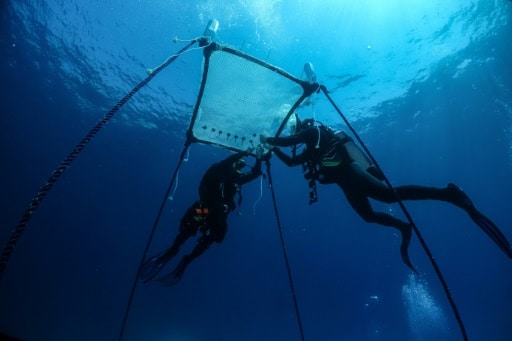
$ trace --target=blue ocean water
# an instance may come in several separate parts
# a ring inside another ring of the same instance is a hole
[[[210,17],[220,21],[218,39],[301,77],[304,62],[312,61],[318,77],[358,131],[393,184],[460,185],[478,206],[512,240],[512,220],[509,213],[512,190],[512,136],[511,1],[500,0],[360,1],[152,1],[0,1],[1,147],[0,243],[4,246],[34,194],[74,146],[126,93],[146,77],[146,69],[156,67],[185,45],[172,39],[185,40],[201,35]],[[201,76],[201,51],[187,52],[131,99],[77,158],[40,205],[20,239],[0,284],[0,331],[25,340],[118,340],[132,285],[147,240],[182,147]],[[273,179],[305,340],[454,340],[462,337],[445,293],[416,237],[409,252],[421,275],[415,277],[402,263],[399,253],[400,236],[393,230],[364,222],[352,210],[337,187],[319,186],[319,203],[308,206],[308,188],[299,170],[290,169],[273,159]],[[182,281],[175,286],[138,285],[124,332],[124,340],[288,340],[301,339],[270,195],[264,179],[261,202],[259,181],[246,185],[240,215],[231,214],[225,242],[213,246],[189,267]],[[512,274],[510,261],[462,211],[444,203],[425,201],[406,204],[444,274],[471,340],[510,340],[512,336]],[[181,214],[197,196],[197,185],[206,168],[229,153],[211,146],[194,145],[180,172],[178,188],[167,204],[150,247],[151,255],[167,247],[176,233]],[[340,121],[320,95],[313,98],[316,114],[331,125]],[[375,203],[375,207],[402,216],[398,206]]]

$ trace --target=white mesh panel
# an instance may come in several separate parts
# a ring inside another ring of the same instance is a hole
[[[292,106],[300,97],[303,93],[302,87],[295,82],[261,65],[224,51],[216,51],[211,55],[207,80],[198,115],[192,130],[194,135],[197,139],[240,150],[245,150],[250,146],[257,146],[259,142],[259,134],[274,136],[284,118]]]

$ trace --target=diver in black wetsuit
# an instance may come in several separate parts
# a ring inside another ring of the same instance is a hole
[[[213,164],[204,174],[199,186],[199,200],[189,207],[180,222],[179,233],[172,244],[166,251],[151,258],[145,262],[138,276],[145,282],[149,281],[154,278],[173,256],[177,254],[182,244],[189,238],[196,235],[198,231],[202,233],[198,239],[197,244],[190,254],[185,254],[173,272],[157,280],[165,285],[173,285],[179,281],[189,263],[208,249],[214,242],[221,243],[227,231],[227,215],[237,207],[233,199],[237,193],[240,195],[241,186],[257,178],[261,173],[261,157],[263,149],[259,147],[256,152],[256,162],[249,173],[241,173],[246,164],[243,157],[249,155],[249,152],[242,152],[232,155],[220,162]]]
[[[309,180],[310,188],[310,203],[316,202],[316,193],[315,180],[324,185],[334,183],[341,188],[353,209],[367,222],[374,222],[382,225],[396,227],[401,233],[402,238],[401,249],[401,255],[405,264],[415,271],[408,255],[408,247],[410,242],[412,231],[411,225],[386,213],[374,211],[369,202],[369,198],[388,203],[392,203],[401,200],[439,200],[449,202],[463,209],[469,214],[473,221],[479,225],[508,256],[512,259],[512,252],[509,242],[494,223],[478,211],[469,198],[460,188],[450,183],[446,188],[441,188],[411,185],[396,187],[394,191],[383,182],[384,177],[363,152],[355,144],[351,138],[342,132],[336,133],[331,129],[312,119],[306,119],[302,123],[296,115],[296,126],[294,134],[286,137],[270,137],[260,136],[260,142],[268,145],[277,156],[288,166],[304,165],[305,178]],[[303,152],[298,155],[289,156],[275,146],[285,147],[290,146],[294,147],[301,144],[305,145]]]

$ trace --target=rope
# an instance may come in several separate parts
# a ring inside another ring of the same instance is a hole
[[[174,189],[173,188],[172,192],[169,197],[170,200],[174,200],[174,197],[178,187],[179,181],[179,171],[178,171],[175,178],[175,182]]]
[[[34,196],[18,224],[11,234],[10,238],[3,250],[0,259],[0,282],[2,278],[9,259],[17,243],[30,219],[44,198],[54,186],[58,180],[79,154],[95,136],[112,118],[126,102],[130,99],[154,77],[178,57],[182,53],[191,47],[197,40],[193,40],[175,55],[168,58],[164,63],[154,70],[142,81],[137,85],[110,110],[86,135],[75,147],[52,173],[43,186],[39,189],[38,193]]]
[[[299,329],[301,336],[301,340],[305,341],[305,338],[302,323],[296,295],[294,285],[293,279],[286,250],[281,223],[280,224],[279,213],[277,207],[276,199],[275,194],[272,183],[272,179],[270,169],[270,161],[268,160],[266,161],[267,169],[267,174],[269,183],[269,187],[271,191],[274,209],[279,232],[285,263],[288,275],[289,283],[292,296],[297,319]]]
[[[138,282],[138,278],[151,244],[157,227],[163,211],[174,183],[177,177],[179,170],[184,159],[190,143],[191,142],[187,140],[182,150],[178,164],[172,176],[172,177],[162,201],[156,218],[153,225],[137,270],[130,293],[129,299],[126,307],[118,340],[123,340],[124,332],[129,314],[131,309]]]
[[[384,176],[384,180],[388,187],[395,191],[395,195],[398,199],[398,203],[417,236],[435,271],[437,276],[441,283],[457,321],[464,340],[468,340],[468,336],[463,322],[453,297],[446,281],[435,259],[428,246],[401,199],[389,180],[384,174],[384,173],[371,153],[362,140],[341,111],[337,106],[329,95],[327,89],[321,85],[321,89],[329,101],[349,128],[373,163]]]
[[[258,204],[262,198],[263,194],[263,176],[260,176],[260,194],[256,201],[254,202],[253,207],[253,215],[256,215],[256,208]]]

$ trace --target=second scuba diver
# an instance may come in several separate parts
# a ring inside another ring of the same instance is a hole
[[[145,282],[152,280],[178,252],[187,239],[196,235],[199,230],[201,234],[196,245],[190,254],[184,255],[175,269],[169,274],[158,279],[161,284],[169,286],[177,283],[182,277],[190,262],[205,252],[214,242],[221,243],[226,235],[228,214],[236,208],[234,198],[237,192],[240,196],[241,186],[257,178],[261,173],[261,158],[263,149],[259,146],[256,151],[256,161],[250,172],[243,173],[242,169],[247,165],[243,157],[249,155],[250,150],[234,154],[221,161],[210,166],[203,176],[199,186],[199,199],[188,208],[181,220],[178,234],[175,238],[173,244],[165,251],[151,258],[144,263],[139,273],[139,277]]]
[[[508,257],[512,259],[512,251],[509,242],[496,225],[478,210],[468,196],[457,186],[451,183],[442,188],[413,185],[399,186],[393,189],[389,187],[383,182],[384,176],[349,136],[342,132],[336,133],[328,127],[312,119],[306,119],[302,123],[296,115],[296,124],[294,133],[290,136],[280,137],[272,137],[260,136],[260,142],[267,145],[286,165],[291,166],[303,165],[305,176],[310,185],[310,203],[316,202],[316,181],[322,184],[337,184],[344,193],[351,207],[367,222],[373,222],[386,226],[392,226],[400,231],[402,238],[400,250],[403,261],[410,268],[415,271],[408,254],[408,248],[412,233],[412,226],[408,223],[383,212],[374,211],[369,201],[370,198],[387,203],[397,202],[401,200],[438,200],[451,203],[465,210],[473,221],[485,232]],[[304,150],[298,155],[289,156],[274,146],[287,147],[294,147],[300,144],[305,144]]]

